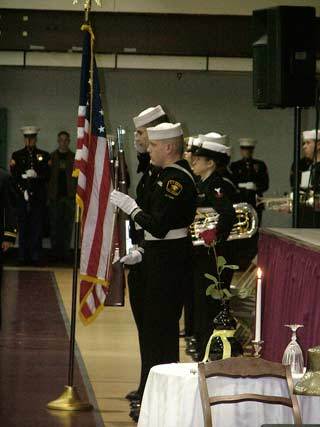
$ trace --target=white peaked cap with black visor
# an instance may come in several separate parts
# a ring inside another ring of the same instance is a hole
[[[239,141],[240,148],[254,148],[256,146],[257,142],[257,140],[253,138],[241,138],[237,141]]]
[[[30,135],[37,135],[40,130],[41,129],[35,126],[23,126],[25,127],[21,127],[21,132],[22,130],[23,135],[27,136]]]

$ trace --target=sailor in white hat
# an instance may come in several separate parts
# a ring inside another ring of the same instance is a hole
[[[230,159],[230,147],[216,141],[221,140],[221,135],[211,136],[200,135],[202,141],[200,145],[193,154],[193,160],[192,167],[194,174],[201,179],[197,181],[198,197],[198,212],[200,216],[202,211],[206,211],[213,210],[219,214],[217,225],[213,230],[207,230],[208,237],[203,238],[207,245],[215,244],[215,248],[218,254],[223,256],[227,259],[227,263],[234,263],[230,253],[231,247],[225,243],[236,219],[232,201],[236,193],[236,189],[233,184],[224,178],[219,171],[224,170]],[[206,345],[212,332],[212,320],[221,310],[220,302],[206,296],[206,291],[209,283],[203,274],[204,271],[217,276],[216,267],[213,261],[211,253],[208,253],[208,248],[200,245],[194,247],[194,287],[195,291],[194,298],[195,314],[194,312],[195,332],[197,343],[197,353],[192,356],[200,361],[204,356]],[[229,280],[225,280],[224,288],[230,285]]]
[[[134,137],[134,145],[137,152],[138,165],[137,172],[142,174],[136,189],[136,202],[140,207],[144,208],[144,203],[150,191],[153,191],[153,184],[158,172],[156,168],[150,164],[150,156],[148,151],[149,141],[147,131],[147,127],[154,126],[164,122],[168,122],[167,116],[162,106],[159,105],[145,109],[132,119],[135,128]],[[143,300],[144,291],[141,267],[142,253],[141,244],[144,239],[144,230],[130,218],[130,225],[129,234],[133,246],[128,254],[121,258],[121,262],[131,266],[128,276],[128,285],[130,292],[130,303],[138,331],[138,336],[141,337],[142,333],[142,324],[141,320],[144,301]],[[130,413],[133,419],[137,420],[140,406],[138,404],[142,400],[141,388],[140,384],[137,390],[131,391],[125,396],[128,400],[136,402],[136,406]]]
[[[310,174],[311,166],[314,160],[316,154],[315,149],[315,140],[316,130],[308,130],[302,132],[301,138],[302,144],[302,152],[303,156],[299,159],[298,164],[298,170],[299,172],[298,181],[302,190],[306,190],[311,184],[310,179]],[[294,164],[292,162],[290,172],[290,186],[293,191],[294,185]],[[318,134],[318,138],[320,138],[320,131]],[[307,226],[303,224],[304,227]]]
[[[30,263],[37,264],[40,260],[41,255],[43,227],[45,216],[45,208],[47,201],[46,186],[50,176],[50,156],[48,152],[38,149],[36,145],[39,128],[35,126],[25,126],[21,128],[23,134],[25,147],[13,153],[10,162],[10,166],[17,195],[17,205],[19,225],[19,261],[22,263]]]
[[[147,127],[155,126],[159,124],[164,122],[168,122],[167,116],[161,105],[156,105],[158,106],[148,108],[144,110],[137,116],[133,118],[135,129],[135,135],[134,144],[136,149],[138,153],[146,153],[148,146],[148,136],[146,131]]]
[[[308,228],[320,227],[320,145],[320,132],[318,129],[318,135],[315,129],[302,132],[302,149],[304,157],[299,162],[299,170],[300,190],[305,193],[305,199],[311,201],[311,192],[313,192],[313,204],[307,203],[300,205],[301,212],[300,217],[301,226]],[[293,165],[291,171],[291,184],[293,188],[294,181]]]
[[[139,391],[141,396],[144,389],[148,374],[151,367],[158,364],[175,362],[179,361],[179,320],[188,287],[192,285],[191,242],[188,236],[188,228],[193,221],[196,208],[196,189],[191,170],[186,160],[182,159],[184,147],[183,132],[180,124],[163,123],[147,129],[149,141],[149,151],[152,164],[160,168],[159,173],[151,191],[146,194],[143,207],[130,197],[117,191],[113,191],[111,195],[111,202],[130,216],[144,231],[142,275],[143,279],[142,287],[144,291],[142,309],[143,326],[141,337],[142,376]]]
[[[309,130],[302,132],[302,146],[304,157],[308,159],[313,163],[314,162],[319,162],[320,160],[320,130],[318,130],[318,134],[317,143],[316,145],[316,131],[315,129],[313,130]]]
[[[263,205],[256,206],[256,197],[262,197],[264,192],[268,190],[269,186],[269,180],[268,171],[266,165],[263,161],[253,158],[254,151],[257,141],[252,138],[240,138],[239,140],[241,160],[231,163],[230,167],[236,182],[240,190],[241,200],[242,202],[246,202],[252,205],[257,211],[260,225],[261,222]]]

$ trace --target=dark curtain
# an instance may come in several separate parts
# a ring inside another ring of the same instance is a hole
[[[320,248],[304,245],[291,239],[277,236],[267,231],[262,231],[260,235],[258,257],[258,265],[262,268],[264,276],[262,298],[262,339],[264,340],[263,357],[269,360],[281,362],[283,353],[290,340],[291,334],[290,329],[283,326],[286,324],[298,323],[304,325],[304,328],[298,330],[298,340],[305,356],[308,348],[320,344]]]

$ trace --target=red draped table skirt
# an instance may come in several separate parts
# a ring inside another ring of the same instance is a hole
[[[296,323],[303,324],[304,328],[298,330],[298,339],[306,357],[307,348],[320,344],[320,230],[292,229],[264,229],[260,232],[258,256],[258,264],[263,272],[262,315],[262,339],[264,340],[263,357],[269,360],[281,362],[283,353],[286,346],[290,341],[291,331],[283,325]]]

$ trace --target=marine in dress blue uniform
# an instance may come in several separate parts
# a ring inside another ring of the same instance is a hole
[[[37,264],[41,259],[42,241],[47,199],[47,185],[50,175],[50,156],[48,152],[36,148],[37,136],[39,129],[34,126],[26,126],[21,129],[24,136],[25,147],[13,153],[10,162],[10,167],[17,198],[17,209],[19,233],[19,259],[21,263],[30,263]]]
[[[262,217],[263,206],[262,204],[257,206],[257,197],[262,197],[264,192],[268,191],[269,185],[269,177],[267,167],[265,162],[253,158],[254,151],[256,144],[256,140],[251,138],[240,138],[239,141],[242,159],[231,163],[230,167],[237,185],[240,191],[240,197],[242,202],[246,202],[252,205],[256,209],[258,216],[260,225]]]

